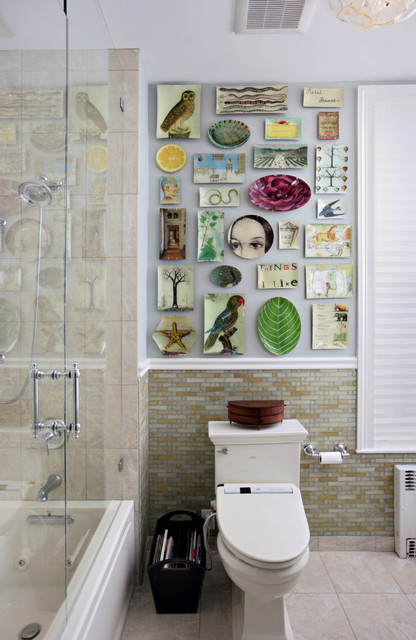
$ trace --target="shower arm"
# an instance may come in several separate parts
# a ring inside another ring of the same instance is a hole
[[[43,422],[39,422],[39,380],[47,377],[56,380],[62,377],[66,377],[72,381],[72,396],[73,422],[68,424],[64,424],[60,421],[53,423],[52,430],[57,433],[63,427],[68,434],[71,430],[75,439],[79,438],[81,426],[79,420],[79,382],[80,372],[77,363],[73,363],[73,368],[66,372],[62,372],[55,370],[46,373],[39,370],[36,363],[33,363],[31,375],[32,379],[32,398],[33,402],[32,413],[32,429],[34,438],[38,438],[38,432],[45,426]]]

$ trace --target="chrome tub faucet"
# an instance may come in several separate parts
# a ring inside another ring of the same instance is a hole
[[[57,474],[51,474],[48,478],[46,482],[41,488],[36,499],[37,502],[43,502],[48,500],[48,494],[53,490],[60,486],[62,482],[61,476]]]

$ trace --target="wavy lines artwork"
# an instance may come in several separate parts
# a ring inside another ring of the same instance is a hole
[[[2,90],[0,93],[0,118],[15,118],[19,117],[26,118],[44,117],[53,118],[60,118],[64,116],[64,94],[62,90],[41,90],[17,91]]]
[[[287,112],[287,101],[288,85],[278,85],[274,86],[246,86],[216,87],[216,114],[243,113],[280,113]]]

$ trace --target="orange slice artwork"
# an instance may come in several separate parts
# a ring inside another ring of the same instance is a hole
[[[172,173],[181,170],[186,162],[187,158],[185,150],[180,145],[169,143],[159,148],[156,155],[156,162],[159,168],[165,172]]]

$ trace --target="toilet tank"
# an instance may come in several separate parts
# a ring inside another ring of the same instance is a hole
[[[300,466],[300,448],[302,443],[308,435],[307,431],[297,420],[289,419],[275,424],[264,426],[259,430],[250,426],[239,425],[225,421],[209,421],[208,426],[208,435],[214,446],[215,454],[215,488],[218,484],[238,482],[259,482],[272,483],[289,482],[299,486]]]

